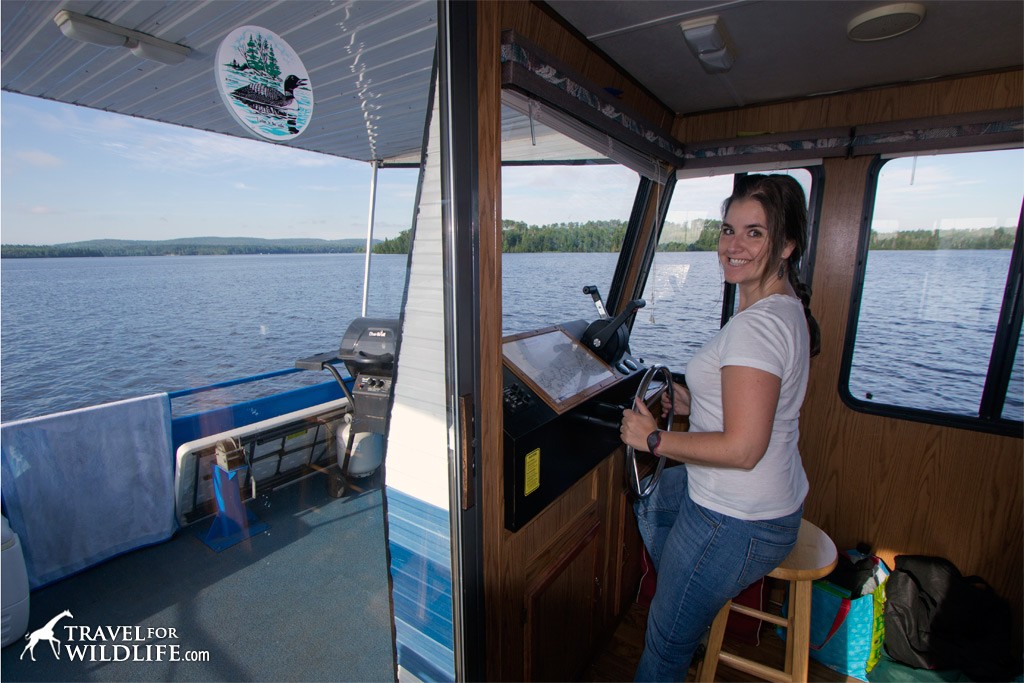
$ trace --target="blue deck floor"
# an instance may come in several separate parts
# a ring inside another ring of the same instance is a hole
[[[382,497],[379,489],[335,500],[327,495],[323,476],[317,475],[252,502],[251,507],[270,529],[218,554],[206,546],[197,535],[207,522],[179,531],[173,540],[117,558],[31,593],[30,634],[66,609],[74,616],[59,621],[54,635],[61,640],[61,659],[55,659],[48,640],[37,643],[32,663],[23,638],[1,651],[0,678],[5,681],[389,681],[395,678]],[[130,626],[106,640],[95,639],[98,629]],[[172,646],[177,646],[181,661],[169,661]],[[84,661],[69,658],[69,646],[82,654]],[[193,651],[207,661],[183,661]]]

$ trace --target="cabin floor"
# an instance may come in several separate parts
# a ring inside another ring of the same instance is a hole
[[[590,683],[607,683],[632,681],[643,648],[647,617],[647,607],[634,602],[623,617],[614,634],[585,673],[583,680]],[[735,653],[767,665],[781,668],[785,659],[785,642],[776,635],[774,626],[767,624],[760,630],[760,644],[756,646],[726,639],[723,644],[723,651]],[[862,683],[858,679],[838,673],[811,659],[809,665],[809,681]],[[751,676],[720,663],[716,672],[716,681],[746,683],[751,680]],[[696,661],[691,666],[686,681],[695,681],[697,666]]]
[[[49,641],[40,641],[29,651],[30,641],[21,638],[1,651],[0,678],[5,681],[261,681],[394,681],[394,656],[382,494],[379,488],[339,498],[329,496],[324,474],[317,474],[254,500],[249,506],[270,528],[218,553],[199,538],[210,522],[202,521],[180,530],[171,540],[123,555],[32,592],[30,602],[29,635],[66,610],[73,614],[56,623],[54,637],[60,640],[60,659],[55,658]],[[169,661],[169,652],[156,646],[179,646],[181,661]],[[98,639],[96,630],[129,627]],[[85,647],[73,662],[68,647]],[[89,627],[88,639],[81,630],[67,631],[68,626]],[[188,653],[200,653],[199,661],[185,661]]]

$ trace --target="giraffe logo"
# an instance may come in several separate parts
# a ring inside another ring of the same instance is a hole
[[[46,623],[43,627],[36,630],[25,636],[28,642],[23,650],[19,659],[23,659],[25,652],[29,653],[32,661],[36,661],[34,655],[34,649],[40,640],[46,640],[50,642],[51,649],[56,658],[60,659],[60,641],[55,637],[54,628],[57,622],[63,618],[73,618],[72,612],[64,610]]]

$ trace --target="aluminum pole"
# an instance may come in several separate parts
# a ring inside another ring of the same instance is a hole
[[[367,234],[365,252],[365,258],[361,314],[362,318],[367,316],[368,289],[369,281],[373,231],[374,227],[375,213],[376,188],[377,184],[378,160],[372,161],[372,176],[371,180]]]

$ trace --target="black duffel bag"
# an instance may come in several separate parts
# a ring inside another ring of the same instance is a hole
[[[887,581],[884,614],[885,629],[884,646],[890,658],[912,667],[939,670],[959,670],[975,681],[1009,681],[1021,671],[1012,653],[1012,614],[1009,604],[998,596],[986,581],[976,576],[964,577],[951,561],[938,557],[902,555],[895,558],[895,567]]]

